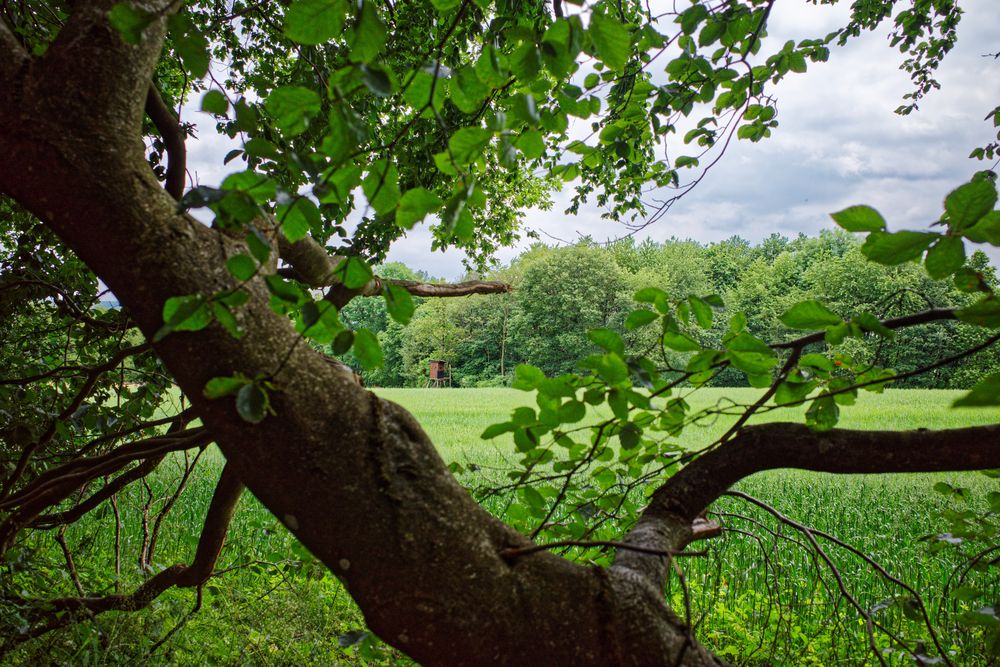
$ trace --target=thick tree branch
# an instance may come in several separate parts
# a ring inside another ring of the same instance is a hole
[[[181,200],[186,180],[186,148],[184,134],[180,127],[179,122],[163,99],[155,84],[150,84],[146,97],[145,110],[163,139],[168,158],[165,187],[166,191],[176,200]]]
[[[722,493],[742,479],[761,471],[784,468],[843,474],[935,472],[1000,468],[1000,424],[949,430],[865,431],[838,429],[818,433],[801,424],[773,423],[746,427],[732,440],[696,459],[672,477],[654,494],[647,513],[670,513],[692,520]]]
[[[319,244],[311,236],[291,244],[279,235],[279,255],[292,269],[289,275],[314,288],[330,287],[325,297],[338,308],[342,308],[354,298],[360,296],[370,297],[381,295],[385,285],[394,285],[402,288],[414,296],[425,297],[453,297],[477,294],[492,294],[510,292],[513,288],[508,284],[497,281],[470,281],[454,284],[437,284],[418,281],[389,279],[376,276],[360,289],[347,289],[333,273],[343,257],[331,255]]]
[[[29,55],[8,27],[5,21],[0,20],[0,87],[5,87],[15,75],[29,60]]]
[[[216,323],[199,332],[175,332],[153,345],[239,477],[349,589],[375,633],[423,664],[662,664],[709,665],[717,662],[702,646],[689,646],[681,621],[667,607],[660,589],[631,572],[587,568],[546,553],[533,553],[509,564],[499,555],[503,549],[526,545],[526,538],[486,513],[456,481],[416,421],[403,409],[368,393],[303,344],[288,319],[273,312],[263,279],[240,285],[249,298],[236,314],[246,333],[237,340]],[[97,5],[78,5],[70,23],[33,73],[31,84],[3,91],[0,106],[0,186],[60,236],[121,300],[145,335],[151,338],[163,323],[163,304],[168,298],[193,293],[212,294],[238,285],[224,267],[227,256],[247,252],[245,245],[182,214],[148,169],[139,138],[145,97],[162,36],[162,20],[152,22],[139,45],[125,45],[105,19],[114,0],[103,0]],[[269,395],[276,416],[251,425],[239,417],[232,398],[209,400],[202,392],[209,379],[237,372],[253,377],[272,374],[279,388]],[[165,582],[154,577],[133,601],[149,600]]]
[[[460,283],[442,284],[427,283],[416,281],[375,278],[382,283],[394,285],[401,287],[414,296],[427,297],[447,297],[464,296],[476,294],[493,294],[509,292],[513,290],[512,285],[499,281],[465,281]]]
[[[642,517],[625,541],[630,544],[663,551],[680,551],[690,539],[689,524],[700,516],[710,504],[737,482],[755,473],[774,469],[787,468],[841,474],[938,472],[1000,468],[1000,425],[933,431],[923,429],[912,431],[860,431],[839,429],[818,433],[801,424],[771,423],[745,427],[735,437],[694,460],[668,480],[654,494]],[[664,582],[667,572],[666,559],[645,556],[632,550],[618,552],[615,565],[639,571],[656,582]]]

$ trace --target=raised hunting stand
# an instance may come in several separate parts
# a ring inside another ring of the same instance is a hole
[[[450,367],[447,361],[441,360],[430,360],[429,380],[426,386],[439,388],[442,387],[451,387],[452,383]]]

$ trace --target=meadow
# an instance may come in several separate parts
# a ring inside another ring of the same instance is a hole
[[[363,619],[345,591],[250,494],[245,494],[217,575],[205,588],[199,606],[193,591],[171,591],[138,614],[108,614],[29,643],[5,656],[8,664],[134,664],[141,659],[153,664],[395,664],[401,657],[364,633]],[[873,660],[867,652],[866,621],[842,596],[832,571],[807,543],[809,538],[741,498],[726,497],[714,505],[715,517],[729,529],[722,537],[695,546],[706,551],[705,557],[684,559],[668,591],[677,610],[689,608],[700,638],[734,661],[755,665],[864,664]],[[957,664],[987,664],[980,635],[953,628],[958,605],[941,601],[942,590],[954,576],[965,545],[934,551],[923,537],[945,530],[941,512],[962,510],[962,500],[932,490],[937,481],[965,489],[972,507],[981,507],[986,494],[997,489],[997,481],[979,473],[847,477],[775,470],[743,481],[738,489],[778,508],[785,517],[829,533],[867,554],[923,595],[929,613],[940,622],[940,639]],[[118,496],[122,530],[117,551],[112,508],[103,508],[70,527],[64,536],[75,554],[81,582],[89,593],[132,590],[143,579],[134,556],[143,540],[143,515],[153,515],[179,483],[184,457],[175,457],[151,479],[149,490],[137,483]],[[446,459],[495,469],[511,456],[510,439],[483,441],[478,436],[490,424],[505,420],[513,408],[533,402],[533,395],[509,389],[385,389],[377,393],[406,407],[417,416]],[[890,390],[882,394],[862,394],[857,405],[843,410],[840,427],[866,429],[950,428],[1000,421],[1000,410],[952,410],[948,406],[961,392],[929,390]],[[875,622],[906,639],[928,640],[907,594],[850,552],[818,538],[850,593]],[[189,560],[221,463],[221,456],[211,447],[185,486],[182,499],[166,517],[153,569]],[[63,554],[50,534],[37,534],[16,549],[6,565],[16,572],[20,562],[32,564],[31,576],[25,576],[25,597],[72,593],[72,582],[65,581]],[[701,391],[692,401],[697,406],[720,404],[724,396],[740,403],[752,400],[754,390],[716,389]],[[685,432],[685,444],[691,448],[717,437],[730,421],[719,418]],[[802,420],[800,409],[769,412],[763,419]],[[912,664],[912,658],[885,652],[889,664]],[[482,471],[460,477],[470,488],[482,482]],[[111,560],[118,560],[119,578],[106,579]]]

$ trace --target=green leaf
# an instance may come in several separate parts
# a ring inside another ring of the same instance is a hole
[[[1000,211],[992,211],[983,216],[975,225],[963,231],[963,235],[970,240],[977,243],[988,243],[995,246],[1000,246]]]
[[[486,428],[481,435],[480,438],[486,440],[492,439],[500,435],[511,432],[517,429],[517,425],[510,422],[506,422],[502,423],[494,424]]]
[[[827,330],[824,338],[829,345],[840,345],[850,333],[850,327],[846,322],[841,324],[830,326]]]
[[[246,236],[245,240],[252,256],[260,263],[263,264],[267,262],[270,256],[271,249],[271,242],[255,227],[251,227]]]
[[[368,89],[378,97],[388,97],[392,95],[393,89],[392,81],[387,73],[383,68],[376,65],[365,64],[361,64],[359,68],[362,74],[362,81]]]
[[[331,348],[334,355],[341,355],[347,353],[353,345],[354,341],[354,332],[349,330],[344,330],[335,336]]]
[[[954,274],[953,282],[957,289],[963,292],[970,293],[978,291],[988,291],[988,286],[985,285],[981,274],[973,269],[968,267],[964,267]]]
[[[511,56],[509,61],[512,73],[520,82],[529,82],[537,77],[542,65],[541,56],[537,47],[532,41],[525,41],[514,52]]]
[[[247,379],[237,376],[222,376],[210,379],[206,384],[203,390],[203,395],[209,399],[217,399],[232,394],[236,392],[247,383]]]
[[[302,290],[291,281],[275,274],[265,276],[264,281],[270,293],[282,301],[292,304],[297,304],[305,298]]]
[[[958,237],[943,236],[931,247],[925,259],[925,266],[928,273],[933,279],[942,279],[949,276],[962,267],[965,262],[965,251],[962,239]]]
[[[884,338],[891,338],[895,336],[895,332],[884,326],[878,318],[871,314],[866,312],[862,312],[852,318],[851,322],[855,323],[865,330],[876,334]]]
[[[232,173],[224,179],[222,185],[224,189],[246,194],[251,201],[260,204],[268,202],[276,196],[277,188],[277,182],[268,176],[252,170]],[[229,201],[240,201],[231,196],[222,201],[224,207]],[[255,216],[258,210],[251,205],[250,215]]]
[[[638,309],[631,312],[626,319],[624,325],[625,329],[632,330],[647,325],[657,320],[660,317],[655,313],[651,311],[643,309]]]
[[[631,47],[631,39],[628,28],[612,16],[596,12],[591,15],[588,32],[592,41],[598,57],[610,68],[619,72],[623,71],[630,55]]]
[[[410,229],[417,223],[421,221],[430,213],[439,210],[443,204],[443,200],[436,194],[422,187],[417,187],[407,191],[400,199],[395,220],[398,225],[406,229]]]
[[[377,338],[371,331],[365,328],[361,328],[354,332],[354,353],[360,364],[367,370],[371,370],[383,364],[383,354]]]
[[[681,352],[701,351],[702,346],[687,335],[678,332],[668,331],[662,335],[664,344],[671,349]]]
[[[697,323],[704,329],[710,329],[713,321],[713,313],[711,305],[707,302],[699,297],[690,294],[688,301],[695,316]]]
[[[384,297],[389,315],[396,321],[404,325],[408,324],[412,318],[415,308],[412,296],[408,291],[397,285],[386,283],[384,289]]]
[[[238,413],[243,420],[253,424],[260,423],[265,418],[269,404],[268,398],[263,388],[255,384],[245,384],[238,390],[236,400],[236,408]]]
[[[278,206],[276,212],[276,217],[280,222],[281,231],[287,240],[293,243],[306,237],[312,228],[318,229],[322,227],[322,220],[318,208],[310,199],[303,197],[297,197],[291,203]]]
[[[202,329],[212,322],[212,316],[204,296],[197,294],[167,298],[162,312],[164,324],[156,333],[153,338],[153,342],[158,342],[173,331],[197,331]]]
[[[516,389],[527,391],[535,390],[546,378],[543,372],[537,367],[527,364],[520,364],[515,367],[514,381],[511,386]]]
[[[971,226],[992,210],[997,201],[997,193],[995,185],[987,179],[973,181],[962,186],[951,192],[945,199],[944,205],[948,218],[948,223],[952,230],[959,231]]]
[[[596,328],[588,331],[587,336],[592,342],[609,352],[613,352],[624,358],[625,352],[624,342],[619,334],[607,328]]]
[[[440,77],[435,75],[434,71],[421,70],[417,72],[403,93],[404,100],[415,110],[421,111],[426,115],[433,115],[433,111],[427,111],[429,107],[440,111],[446,96],[446,90],[447,82]]]
[[[179,12],[169,16],[168,21],[169,34],[175,50],[185,68],[194,78],[199,79],[206,75],[209,67],[209,44],[207,39],[197,27],[187,12]]]
[[[881,231],[885,229],[886,223],[882,216],[874,208],[864,205],[858,205],[849,207],[841,211],[831,214],[833,220],[844,229],[850,232],[870,232]]]
[[[780,321],[787,326],[794,329],[815,330],[838,324],[843,321],[841,317],[831,311],[823,304],[815,300],[806,300],[796,304],[779,317]]]
[[[778,385],[774,398],[774,403],[777,405],[797,404],[808,396],[816,387],[818,383],[816,381],[798,382],[785,381]]]
[[[581,421],[586,415],[586,404],[576,399],[571,399],[559,407],[558,414],[560,423],[575,423]]]
[[[629,376],[629,371],[628,367],[618,354],[610,353],[608,354],[598,354],[592,355],[586,358],[579,363],[580,367],[592,371],[609,385],[615,385],[627,380]]]
[[[110,25],[117,30],[125,42],[131,44],[138,44],[146,27],[155,19],[157,15],[136,9],[127,4],[121,3],[113,6],[108,15]]]
[[[291,40],[304,45],[316,45],[324,43],[341,34],[343,26],[347,5],[343,0],[295,0],[286,12],[284,19],[284,34]]]
[[[642,431],[636,424],[629,422],[622,426],[618,434],[622,448],[626,450],[632,449],[639,445]]]
[[[1000,405],[1000,373],[995,373],[988,376],[975,385],[969,393],[953,402],[953,407],[983,407]]]
[[[608,391],[608,404],[611,409],[613,414],[620,420],[627,420],[629,415],[629,407],[627,397],[625,393],[619,389],[615,388]]]
[[[455,163],[460,166],[468,165],[477,158],[486,148],[493,136],[491,132],[483,128],[477,127],[467,127],[459,130],[453,134],[448,143],[450,154]]]
[[[829,430],[835,427],[839,419],[839,408],[833,396],[827,395],[823,395],[813,401],[806,413],[806,423],[812,430],[821,432]]]
[[[869,235],[862,247],[862,253],[872,261],[886,265],[897,265],[918,258],[940,235],[927,232],[900,231],[895,233],[881,232],[874,232]]]
[[[350,42],[351,46],[348,56],[353,62],[371,62],[380,54],[384,47],[386,39],[386,29],[379,16],[373,0],[364,0],[362,5],[360,14],[353,28]]]
[[[735,367],[747,374],[749,379],[752,376],[763,376],[769,372],[777,362],[775,352],[763,341],[747,333],[741,333],[723,342],[728,351],[726,355]]]
[[[461,112],[471,115],[477,112],[488,95],[492,90],[480,80],[472,67],[464,67],[452,76],[449,87],[450,99]]]
[[[241,281],[249,280],[253,276],[257,269],[257,263],[249,256],[243,254],[239,254],[229,258],[226,262],[226,266],[229,273],[234,277]]]
[[[246,332],[239,323],[230,309],[228,305],[220,301],[212,301],[212,312],[215,318],[227,331],[233,338],[240,339]]]
[[[992,328],[1000,327],[1000,299],[993,295],[988,295],[979,301],[969,306],[956,311],[956,315],[960,320],[983,327]]]
[[[308,126],[309,119],[321,110],[321,100],[318,93],[313,90],[299,86],[282,86],[272,91],[265,101],[265,109],[275,118],[277,127],[286,135],[292,137],[302,133]]]
[[[398,169],[394,163],[385,159],[381,159],[372,164],[362,183],[362,188],[372,208],[379,214],[387,214],[395,208],[401,197],[401,192],[399,186],[399,174]]]
[[[349,256],[340,261],[333,272],[348,289],[359,289],[365,286],[374,276],[371,268],[362,258],[354,256]]]
[[[828,358],[822,354],[818,353],[809,353],[802,356],[799,362],[799,366],[809,368],[820,371],[827,376],[834,371],[834,363]]]
[[[536,159],[542,156],[545,150],[545,144],[543,135],[540,131],[532,129],[528,129],[514,140],[514,144],[522,153],[526,159]]]
[[[431,0],[431,4],[440,12],[447,12],[452,10],[461,5],[462,0]]]

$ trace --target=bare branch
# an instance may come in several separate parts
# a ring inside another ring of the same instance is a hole
[[[183,433],[160,436],[121,447],[104,456],[74,461],[43,474],[22,491],[0,503],[0,507],[13,513],[0,525],[0,554],[6,552],[21,529],[30,524],[45,510],[64,500],[91,480],[117,472],[133,461],[141,459],[161,459],[168,452],[204,446],[211,440],[211,436],[205,427],[199,427]],[[144,475],[138,475],[135,479],[145,479]]]
[[[194,559],[190,565],[176,564],[165,569],[154,576],[130,594],[99,597],[79,597],[54,599],[45,604],[46,618],[52,618],[49,623],[19,637],[17,641],[33,638],[72,622],[76,613],[94,615],[109,611],[135,611],[146,607],[161,594],[173,586],[184,588],[200,586],[211,577],[225,541],[229,526],[245,487],[228,464],[223,470],[207,512]]]
[[[46,529],[69,524],[74,522],[97,507],[103,502],[133,482],[146,476],[154,470],[166,456],[165,453],[144,460],[137,466],[121,474],[92,495],[69,510],[57,513],[41,515],[30,524],[32,528]]]
[[[339,310],[357,296],[379,296],[386,285],[394,285],[402,288],[414,296],[427,297],[453,297],[477,294],[492,294],[509,292],[513,290],[509,284],[497,281],[469,281],[453,284],[439,284],[408,280],[388,279],[376,276],[360,289],[350,289],[344,286],[333,273],[343,257],[330,255],[324,247],[309,236],[294,243],[289,243],[279,233],[279,250],[281,258],[291,266],[291,271],[279,272],[299,280],[312,287],[330,287],[326,296]]]
[[[414,296],[429,297],[447,297],[464,296],[476,294],[491,294],[504,293],[513,291],[512,285],[498,281],[480,281],[474,280],[451,284],[438,284],[415,281],[376,278],[376,282],[394,285],[401,287]]]
[[[143,352],[151,348],[147,342],[138,345],[121,349],[110,359],[106,362],[97,366],[91,367],[83,384],[68,405],[50,424],[46,431],[33,443],[26,446],[14,469],[4,484],[0,499],[5,498],[11,493],[35,452],[46,444],[55,436],[58,423],[67,419],[79,408],[89,395],[100,378],[103,374],[115,368],[129,357]]]

